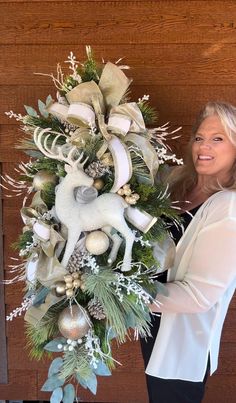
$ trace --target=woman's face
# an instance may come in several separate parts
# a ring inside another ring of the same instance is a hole
[[[192,156],[194,165],[199,178],[210,180],[218,180],[223,185],[229,181],[231,176],[231,170],[236,160],[236,146],[233,145],[225,131],[225,130],[218,116],[215,114],[204,119],[198,129],[193,141],[192,148]]]

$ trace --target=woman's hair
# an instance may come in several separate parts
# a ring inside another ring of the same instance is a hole
[[[197,179],[197,175],[192,158],[192,145],[195,135],[204,119],[210,116],[214,115],[218,116],[231,142],[236,146],[236,107],[226,102],[208,102],[201,110],[193,126],[192,133],[186,152],[185,164],[182,166],[174,168],[168,176],[167,181],[170,185],[170,189],[172,197],[172,200],[184,201],[187,193],[196,185]],[[222,189],[236,189],[236,164],[235,164],[230,182],[222,187],[220,183],[205,189],[210,195]]]

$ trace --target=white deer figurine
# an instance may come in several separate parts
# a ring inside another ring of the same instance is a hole
[[[129,206],[120,195],[112,193],[104,193],[86,204],[78,202],[75,198],[74,193],[74,189],[80,186],[85,186],[89,187],[93,185],[93,179],[84,172],[83,167],[87,160],[86,158],[82,163],[83,153],[78,156],[78,151],[76,147],[72,147],[67,153],[65,147],[56,144],[59,137],[64,136],[61,134],[57,134],[50,147],[47,144],[49,138],[53,132],[49,129],[44,129],[36,128],[34,132],[34,142],[42,153],[47,157],[65,162],[65,170],[67,174],[61,181],[57,188],[55,202],[55,207],[56,213],[61,223],[65,225],[68,231],[68,236],[64,254],[61,264],[66,267],[81,233],[85,231],[91,231],[101,229],[109,235],[112,227],[118,231],[124,238],[126,243],[124,257],[121,270],[126,271],[131,270],[132,248],[134,240],[134,235],[124,219],[124,210]],[[111,237],[114,244],[108,259],[109,265],[114,261],[122,239],[116,234]]]

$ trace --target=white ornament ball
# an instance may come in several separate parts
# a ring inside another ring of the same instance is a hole
[[[98,255],[102,254],[108,250],[109,246],[109,239],[107,235],[102,231],[96,230],[87,235],[85,242],[85,246],[88,251],[89,252],[94,255]]]
[[[73,340],[77,340],[85,336],[90,328],[89,319],[88,315],[84,309],[77,305],[73,305],[64,309],[59,316],[58,323],[58,327],[60,332],[65,338]]]

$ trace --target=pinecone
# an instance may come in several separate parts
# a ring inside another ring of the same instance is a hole
[[[107,167],[106,167],[99,161],[94,161],[85,169],[85,173],[86,173],[91,177],[95,179],[95,178],[99,178],[103,176],[104,174],[108,172]]]
[[[70,258],[66,268],[67,271],[71,273],[74,272],[75,272],[82,268],[81,259],[82,261],[83,252],[80,251],[75,249],[73,253]]]
[[[103,308],[101,304],[95,296],[94,298],[90,300],[87,307],[90,314],[90,315],[96,319],[101,320],[106,318]]]

